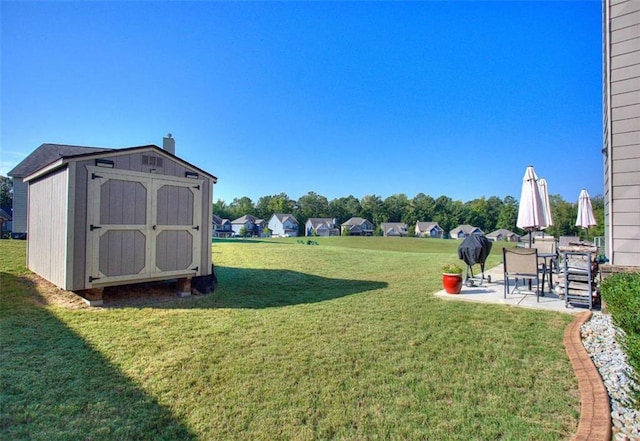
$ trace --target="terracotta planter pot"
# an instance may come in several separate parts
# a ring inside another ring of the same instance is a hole
[[[443,273],[442,278],[443,287],[448,294],[460,294],[463,282],[461,274],[453,274]]]

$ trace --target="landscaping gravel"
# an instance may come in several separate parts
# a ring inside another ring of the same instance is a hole
[[[612,437],[614,441],[640,440],[640,412],[632,407],[632,390],[638,390],[639,386],[633,377],[633,371],[627,362],[626,356],[618,342],[624,334],[622,330],[616,327],[613,323],[610,315],[599,312],[594,312],[590,320],[582,326],[581,333],[583,345],[599,371],[610,398],[612,425]]]

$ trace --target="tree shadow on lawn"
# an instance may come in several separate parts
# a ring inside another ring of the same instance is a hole
[[[189,440],[196,439],[195,435],[172,415],[168,409],[149,396],[47,309],[40,306],[38,287],[30,277],[19,277],[1,272],[2,296],[0,304],[0,352],[2,360],[0,368],[0,430],[10,439],[90,439]]]
[[[227,267],[216,267],[218,285],[215,291],[209,295],[211,307],[253,309],[286,306],[301,304],[316,303],[384,288],[388,286],[387,282],[330,278],[290,270],[254,269]]]

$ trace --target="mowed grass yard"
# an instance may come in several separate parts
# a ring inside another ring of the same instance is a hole
[[[577,384],[563,346],[563,331],[573,318],[569,315],[437,299],[432,294],[441,288],[440,266],[456,261],[459,242],[446,240],[336,237],[315,239],[320,246],[298,244],[297,239],[213,241],[213,256],[220,284],[214,294],[132,307],[71,309],[42,302],[43,285],[25,269],[25,242],[0,240],[0,356],[0,438],[46,440],[162,440],[420,440],[476,439],[547,440],[570,439],[578,426],[579,408]],[[496,245],[487,267],[498,264],[502,250]]]

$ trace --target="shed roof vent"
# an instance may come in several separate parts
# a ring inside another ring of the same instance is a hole
[[[156,167],[163,167],[163,158],[154,156],[144,155],[142,157],[142,164],[145,165]]]

